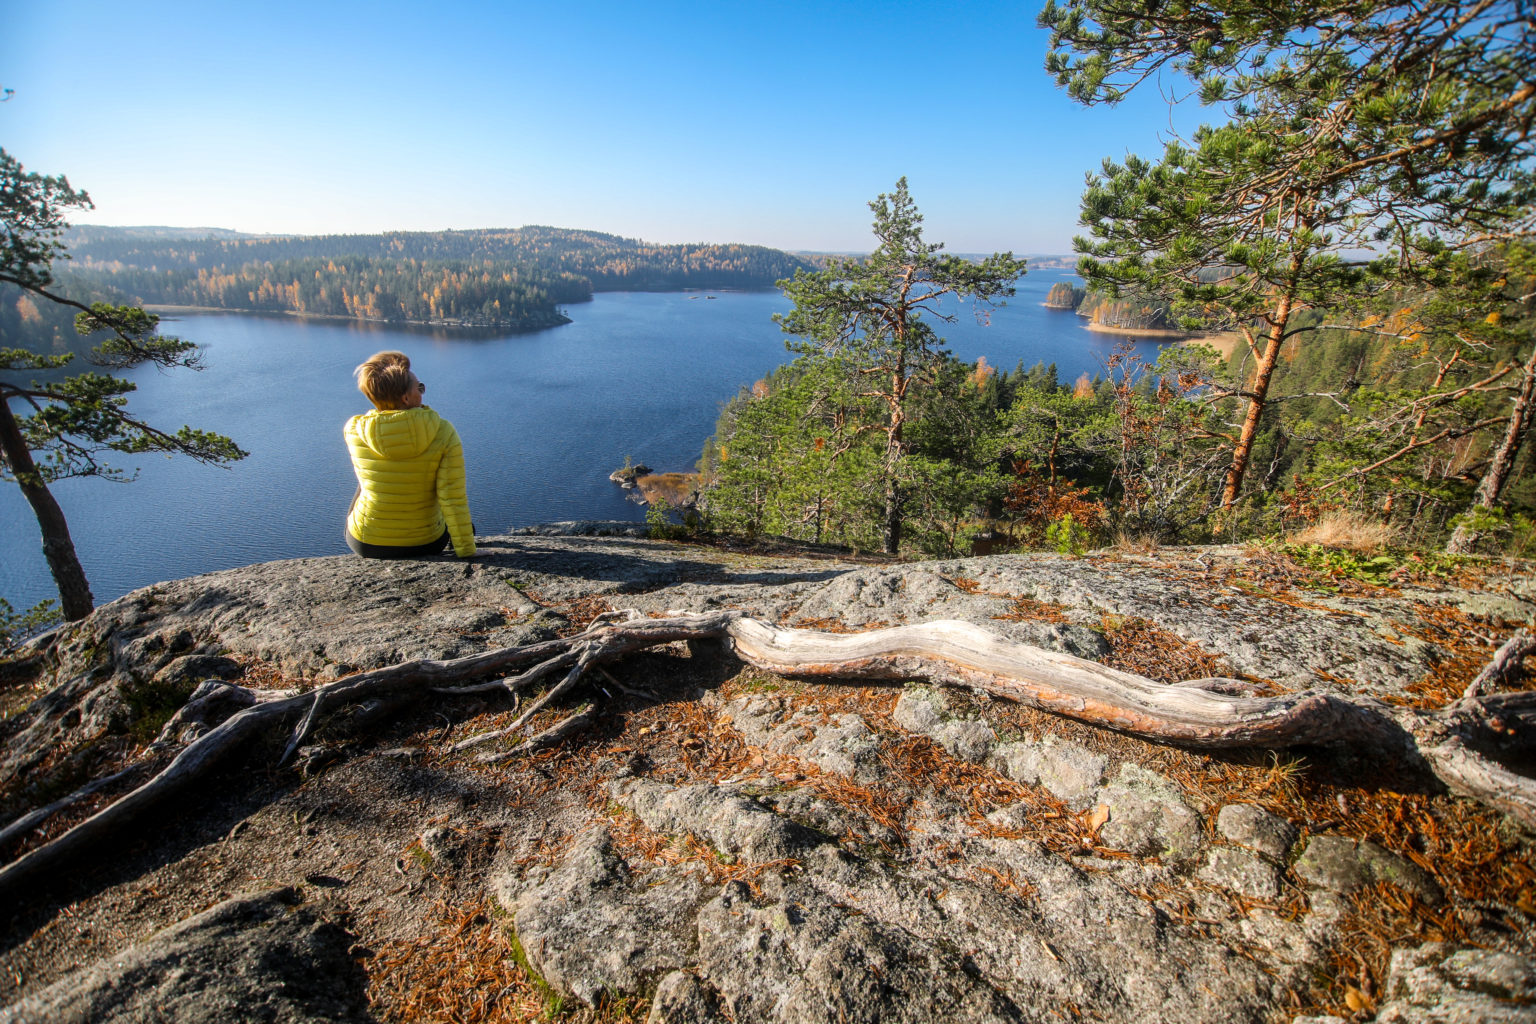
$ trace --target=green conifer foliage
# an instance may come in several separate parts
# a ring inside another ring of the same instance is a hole
[[[1536,92],[1535,10],[1524,0],[1451,0],[1437,4],[1257,2],[1129,3],[1124,0],[1052,0],[1039,18],[1054,34],[1046,68],[1081,103],[1116,102],[1130,89],[1162,75],[1187,77],[1204,103],[1220,106],[1222,122],[1168,145],[1160,160],[1107,161],[1084,193],[1081,273],[1101,290],[1137,289],[1169,296],[1187,326],[1241,331],[1251,363],[1230,397],[1243,408],[1236,432],[1215,440],[1230,451],[1220,502],[1236,502],[1254,453],[1282,346],[1317,326],[1298,315],[1310,309],[1337,309],[1351,297],[1402,289],[1442,271],[1451,251],[1530,232],[1533,222]]]
[[[870,204],[877,246],[867,259],[840,260],[819,272],[800,271],[780,285],[795,308],[776,318],[785,332],[799,338],[789,347],[811,357],[844,359],[859,379],[858,391],[884,406],[884,449],[881,462],[882,548],[890,554],[899,551],[907,513],[904,486],[910,449],[905,433],[914,386],[933,384],[946,357],[945,345],[932,324],[953,321],[955,306],[968,299],[983,311],[1012,295],[1026,264],[1009,253],[998,253],[978,262],[942,253],[943,244],[923,241],[922,219],[902,177],[893,193],[883,194]]]
[[[126,397],[136,386],[106,373],[88,372],[48,382],[25,382],[17,373],[58,370],[73,361],[73,354],[44,355],[13,347],[0,347],[0,476],[16,481],[35,512],[42,532],[44,553],[60,592],[62,613],[70,621],[85,617],[94,603],[62,512],[47,486],[57,479],[80,476],[121,477],[121,472],[101,460],[106,453],[137,454],[156,452],[183,454],[203,462],[220,463],[242,458],[247,454],[226,437],[183,426],[172,434],[148,424],[129,413]],[[80,302],[55,292],[52,264],[67,256],[59,239],[67,209],[91,207],[88,195],[72,188],[64,177],[28,173],[11,155],[0,149],[0,281],[59,306],[76,310],[75,327],[81,335],[105,334],[107,338],[93,349],[92,361],[104,369],[124,369],[147,362],[163,367],[199,368],[195,344],[157,333],[158,318],[137,307]]]

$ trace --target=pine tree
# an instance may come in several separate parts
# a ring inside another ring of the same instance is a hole
[[[73,355],[45,356],[10,346],[0,349],[0,413],[0,474],[16,482],[33,509],[42,532],[44,554],[60,593],[63,615],[73,621],[90,613],[94,602],[62,511],[47,486],[58,479],[77,476],[119,477],[121,473],[99,460],[108,451],[129,454],[156,452],[183,454],[213,464],[242,458],[247,454],[226,437],[185,427],[170,434],[131,416],[124,397],[136,388],[130,381],[91,371],[55,381],[23,383],[8,374],[18,371],[53,371],[68,365]],[[19,162],[0,148],[0,280],[53,303],[77,310],[76,328],[83,336],[106,331],[110,336],[93,350],[92,361],[105,368],[124,369],[147,362],[163,367],[199,368],[196,347],[190,342],[157,334],[157,318],[139,308],[98,302],[88,305],[55,292],[52,263],[68,256],[59,240],[67,208],[91,208],[88,195],[72,188],[64,177],[26,173]],[[32,412],[18,416],[11,406],[13,400]]]
[[[891,554],[899,551],[903,525],[902,470],[909,447],[904,435],[912,388],[919,382],[932,383],[946,355],[943,339],[936,334],[930,321],[952,322],[956,315],[940,306],[945,296],[971,300],[984,309],[1014,294],[1014,283],[1025,271],[1024,261],[1002,252],[977,262],[942,253],[943,243],[926,243],[921,236],[922,218],[910,196],[904,176],[893,193],[882,194],[869,206],[875,215],[873,226],[878,245],[867,259],[838,260],[820,272],[801,271],[779,284],[795,308],[775,318],[785,332],[803,340],[790,343],[790,349],[814,356],[844,356],[856,366],[864,393],[879,400],[885,408],[885,440],[881,472],[883,550]]]
[[[1528,1],[1456,0],[1428,5],[1234,0],[1154,5],[1105,0],[1049,2],[1039,20],[1054,32],[1046,69],[1081,103],[1115,102],[1141,82],[1166,70],[1189,77],[1206,103],[1224,105],[1228,123],[1200,129],[1189,143],[1171,143],[1157,164],[1131,156],[1122,166],[1108,162],[1084,194],[1081,273],[1100,289],[1139,288],[1174,297],[1188,327],[1226,327],[1243,332],[1254,367],[1233,396],[1248,404],[1231,446],[1220,502],[1229,506],[1240,495],[1282,344],[1313,327],[1296,314],[1363,290],[1401,287],[1441,264],[1449,248],[1529,232],[1536,189],[1531,125],[1536,115],[1536,49],[1527,45],[1536,27]],[[1362,249],[1380,254],[1368,263],[1350,261]]]

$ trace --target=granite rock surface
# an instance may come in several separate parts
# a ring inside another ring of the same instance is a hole
[[[1420,862],[1412,835],[1360,835],[1347,816],[1299,818],[1275,762],[1231,760],[1209,770],[1252,781],[1251,790],[1202,788],[1168,750],[928,686],[812,686],[745,669],[719,645],[677,645],[608,666],[583,697],[604,704],[598,725],[546,755],[489,767],[450,745],[508,720],[509,700],[487,692],[389,716],[321,722],[293,767],[275,771],[255,755],[229,800],[181,807],[74,884],[13,911],[0,963],[19,979],[0,1021],[152,1019],[146,1006],[174,1007],[176,1020],[362,1021],[401,950],[441,947],[478,928],[516,940],[528,967],[557,995],[587,1006],[643,1005],[649,1022],[1050,1021],[1077,1014],[1104,1021],[1270,1022],[1312,1004],[1352,895],[1371,885],[1479,922]],[[1490,635],[1536,614],[1536,593],[1524,575],[1473,592],[1449,586],[1301,590],[1261,556],[1229,548],[1076,558],[1008,555],[908,564],[791,548],[716,548],[649,541],[627,524],[557,524],[482,541],[473,561],[369,562],[348,556],[278,562],[157,585],[126,596],[45,642],[36,698],[8,720],[0,771],[8,818],[133,749],[172,753],[269,689],[290,690],[413,659],[447,659],[570,633],[599,610],[632,608],[643,614],[734,609],[791,627],[851,630],[944,618],[965,619],[1015,641],[1105,661],[1124,622],[1198,655],[1199,671],[1271,686],[1406,701],[1454,653],[1415,624],[1427,610],[1478,616]],[[1532,997],[1530,936],[1506,921],[1473,944],[1402,945],[1379,994],[1380,1020],[1518,1020]],[[250,877],[289,887],[285,896],[238,897]],[[1434,1016],[1453,1002],[1473,1017]]]

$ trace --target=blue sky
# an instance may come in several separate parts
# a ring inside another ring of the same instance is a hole
[[[1039,3],[856,2],[704,3],[627,2],[251,3],[51,0],[10,6],[0,41],[0,85],[16,92],[0,109],[0,143],[30,170],[65,174],[97,203],[78,223],[220,226],[256,232],[324,233],[550,225],[600,230],[660,242],[745,242],[793,249],[856,250],[870,247],[868,201],[906,175],[929,237],[955,251],[1068,252],[1084,177],[1104,156],[1158,152],[1171,120],[1167,103],[1153,88],[1112,109],[1074,106],[1041,69],[1048,35],[1034,26]]]

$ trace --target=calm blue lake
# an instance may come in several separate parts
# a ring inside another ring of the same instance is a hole
[[[351,369],[378,349],[405,350],[427,388],[427,403],[454,422],[465,443],[472,513],[481,535],[545,521],[585,518],[643,520],[643,510],[606,478],[629,455],[659,471],[691,469],[724,401],[791,357],[770,315],[789,309],[780,293],[605,293],[567,310],[574,323],[530,334],[482,337],[346,323],[235,315],[197,315],[166,321],[163,329],[204,345],[207,369],[199,374],[140,368],[128,374],[138,387],[130,406],[147,421],[168,429],[185,424],[230,435],[252,454],[228,469],[157,457],[142,461],[135,483],[67,480],[55,488],[98,603],[158,581],[273,559],[345,553],[342,518],[355,486],[341,438],[343,421],[369,407],[351,379]],[[941,331],[958,357],[1004,367],[1055,361],[1063,380],[1101,372],[1118,339],[1085,330],[1079,317],[1040,306],[1051,284],[1072,276],[1069,271],[1036,271],[1022,281],[1018,295],[982,326],[968,310]],[[54,594],[31,511],[14,485],[0,486],[0,596],[22,609]],[[1157,344],[1141,342],[1142,355],[1155,359]]]

